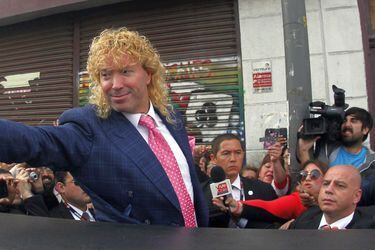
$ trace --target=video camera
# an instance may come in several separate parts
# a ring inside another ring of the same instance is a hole
[[[339,141],[341,137],[341,125],[345,118],[345,111],[349,105],[345,103],[345,90],[339,88],[334,85],[332,87],[334,94],[334,105],[330,106],[320,101],[312,102],[309,104],[309,108],[310,116],[316,116],[311,118],[307,118],[303,120],[303,129],[301,133],[301,138],[309,138],[317,136],[320,136],[327,141],[332,142]]]

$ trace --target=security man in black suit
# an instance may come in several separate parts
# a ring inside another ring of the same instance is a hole
[[[61,195],[61,200],[60,204],[49,212],[49,217],[72,219],[84,221],[95,221],[95,217],[94,210],[89,207],[91,200],[89,196],[83,191],[70,173],[66,171],[56,171],[55,174],[55,181],[56,179],[55,190]]]
[[[362,191],[361,188],[361,177],[359,172],[355,167],[348,165],[337,165],[329,169],[325,175],[320,191],[318,201],[319,207],[316,206],[311,208],[304,213],[291,224],[289,228],[292,229],[316,229],[331,230],[367,228],[375,228],[375,210],[374,206],[357,208],[357,205],[361,198]]]
[[[255,199],[272,200],[277,198],[277,195],[271,185],[257,180],[252,180],[244,178],[239,175],[241,169],[243,165],[245,151],[244,146],[239,137],[233,134],[224,134],[216,137],[212,143],[212,151],[214,155],[214,161],[216,165],[222,167],[227,177],[230,181],[232,185],[232,195],[235,200],[246,200]],[[269,222],[253,221],[248,221],[244,218],[234,221],[229,214],[224,213],[217,207],[212,204],[212,196],[210,188],[211,180],[209,180],[202,184],[209,208],[209,223],[210,227],[225,227],[248,228],[274,228],[275,226]]]

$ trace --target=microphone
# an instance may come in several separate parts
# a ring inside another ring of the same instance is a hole
[[[226,176],[224,170],[219,166],[214,166],[211,170],[211,178],[212,182],[210,185],[211,192],[213,198],[216,198],[224,196],[231,196],[232,190],[232,186],[229,179],[226,179]]]

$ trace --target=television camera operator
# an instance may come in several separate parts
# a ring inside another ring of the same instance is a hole
[[[297,150],[297,156],[302,165],[306,161],[314,158],[326,163],[330,166],[341,165],[354,165],[361,173],[363,195],[359,205],[375,205],[375,153],[362,144],[367,138],[373,126],[373,119],[368,111],[357,107],[352,107],[344,111],[348,106],[345,102],[344,90],[334,87],[335,97],[335,105],[326,107],[322,109],[330,112],[321,112],[322,116],[317,119],[324,122],[318,125],[319,120],[310,122],[311,118],[305,120],[298,137]],[[310,197],[301,197],[307,203]],[[337,133],[334,128],[328,128],[337,125]],[[314,128],[321,131],[314,131]]]

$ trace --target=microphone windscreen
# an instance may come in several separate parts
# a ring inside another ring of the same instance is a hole
[[[211,170],[211,178],[212,182],[216,183],[219,182],[224,181],[226,179],[226,175],[223,169],[219,166],[214,166]]]

